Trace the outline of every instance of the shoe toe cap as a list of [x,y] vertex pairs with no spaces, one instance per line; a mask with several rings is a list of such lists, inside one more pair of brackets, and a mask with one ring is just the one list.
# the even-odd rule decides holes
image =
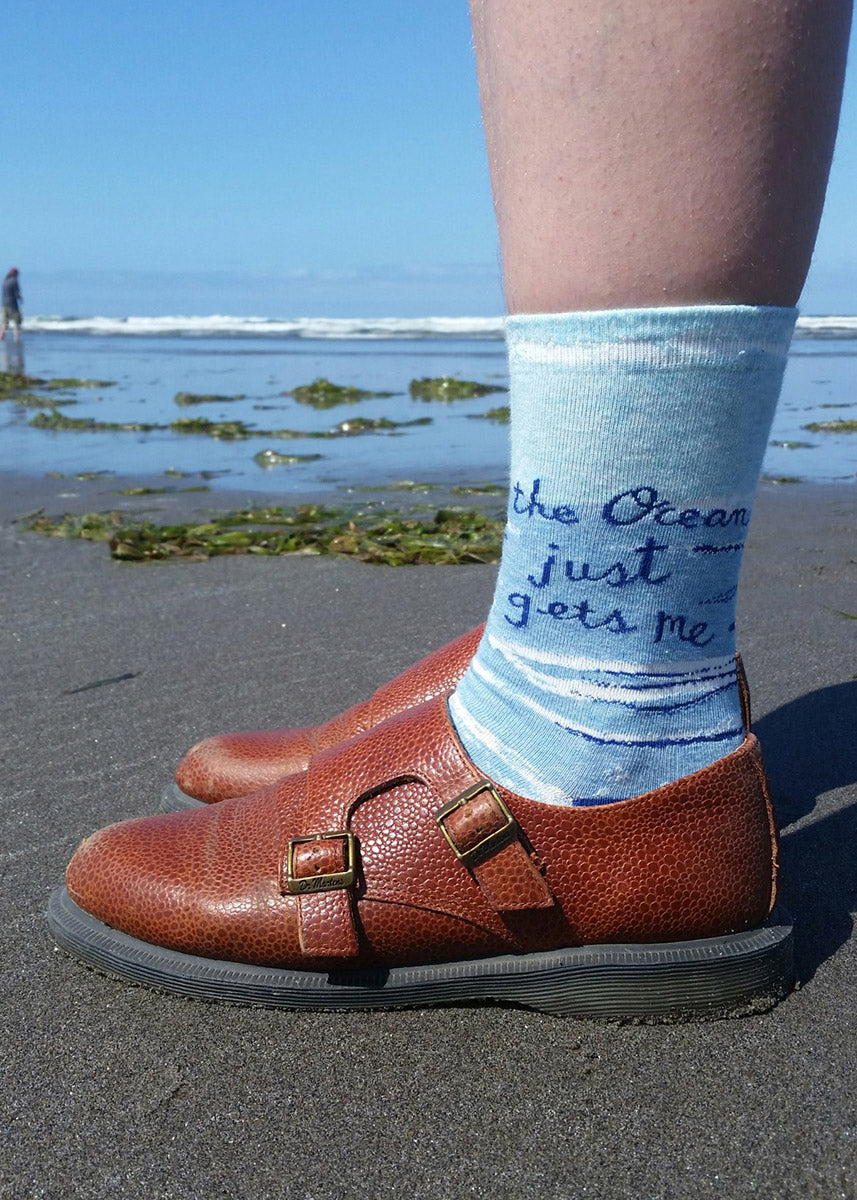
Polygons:
[[[263,793],[204,808],[114,824],[83,840],[66,870],[66,887],[75,904],[104,924],[145,942],[189,954],[239,961],[278,962],[296,954],[299,944],[293,897],[282,894],[280,874],[285,833],[281,832],[283,804]],[[247,801],[255,801],[250,812]]]
[[308,729],[302,728],[289,731],[266,731],[226,734],[203,739],[188,751],[177,768],[176,781],[183,792],[196,799],[209,803],[216,803],[232,797],[257,791],[283,776],[297,773],[306,769],[313,751]]

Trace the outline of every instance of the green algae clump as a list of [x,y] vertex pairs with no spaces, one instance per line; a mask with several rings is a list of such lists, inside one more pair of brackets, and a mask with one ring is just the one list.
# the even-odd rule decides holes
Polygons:
[[445,486],[441,483],[406,480],[399,480],[392,483],[352,486],[348,490],[355,493],[389,491],[424,492],[430,490],[439,490]]
[[368,563],[395,566],[421,564],[496,563],[499,559],[503,533],[503,520],[473,510],[450,508],[437,510],[432,517],[423,518],[410,513],[330,509],[315,505],[302,505],[290,510],[277,508],[243,510],[209,522],[158,526],[151,522],[127,522],[121,513],[66,515],[57,522],[38,515],[26,528],[51,536],[109,542],[111,556],[122,561],[139,562],[178,559],[199,560],[229,554],[253,554],[269,556],[288,554],[349,556]]
[[262,436],[240,421],[213,421],[203,418],[178,418],[170,423],[168,428],[175,432],[183,434],[202,434],[222,440],[241,440],[254,436]]
[[47,391],[60,390],[72,390],[82,388],[92,389],[106,387],[113,387],[116,381],[96,380],[73,378],[56,378],[48,380],[41,381],[41,386]]
[[426,378],[412,380],[409,386],[409,391],[412,398],[428,401],[435,400],[449,401],[481,397],[493,393],[506,391],[506,387],[453,378],[447,377]]
[[[29,376],[19,372],[0,372],[0,399],[14,399],[22,403],[18,398],[19,393],[34,389],[45,391],[71,390],[82,388],[96,388],[113,386],[113,381],[106,381],[69,378],[46,379]],[[49,404],[70,403],[74,401],[50,400]],[[47,403],[43,399],[42,404]]]
[[[245,440],[250,438],[305,439],[330,439],[369,433],[390,431],[407,427],[431,424],[433,418],[425,417],[399,422],[384,417],[374,418],[354,418],[341,422],[330,430],[312,431],[289,429],[256,429],[239,420],[215,421],[202,417],[177,418],[168,425],[138,422],[109,422],[88,418],[73,418],[62,415],[53,404],[49,412],[40,411],[28,422],[32,427],[55,431],[116,432],[134,432],[169,431],[185,435],[202,435],[221,440]],[[34,403],[41,407],[45,401],[33,396]]]
[[501,406],[489,410],[485,413],[471,414],[467,415],[472,419],[488,419],[500,424],[509,424],[510,420],[510,406]]
[[0,398],[4,398],[26,389],[44,386],[46,381],[40,378],[28,376],[19,372],[0,372]]
[[452,486],[449,490],[454,494],[472,494],[503,495],[507,492],[507,488],[503,485],[487,482],[483,483],[478,483]]
[[211,489],[209,485],[205,484],[194,485],[178,488],[174,486],[164,486],[158,487],[144,486],[132,487],[118,490],[116,494],[130,496],[176,493],[188,493],[209,492]]
[[344,404],[353,404],[369,398],[387,398],[395,393],[369,391],[347,386],[339,385],[321,377],[308,384],[299,386],[282,394],[292,398],[297,402],[318,409],[325,409]]
[[76,404],[74,398],[50,399],[37,395],[32,389],[37,389],[51,391],[63,387],[68,383],[87,387],[87,381],[46,380],[16,372],[0,372],[0,401],[8,400],[21,407],[33,407],[44,408],[47,403],[52,406]]
[[188,392],[179,392],[174,397],[174,404],[181,406],[188,406],[206,403],[222,403],[239,401],[245,399],[245,394],[228,395],[214,394],[200,394]]
[[49,401],[43,396],[27,392],[20,392],[1,397],[20,407],[44,409],[47,402],[53,408],[78,404],[77,400],[70,397],[52,397]]
[[52,537],[69,538],[93,541],[107,541],[122,525],[123,515],[116,511],[108,513],[89,513],[78,516],[66,514],[58,521],[53,521],[47,517],[39,516],[26,525],[29,530],[42,533]]
[[92,432],[105,431],[148,432],[167,428],[162,425],[138,422],[126,422],[122,423],[97,421],[92,418],[74,418],[65,416],[54,408],[49,412],[39,412],[27,423],[32,427],[55,431],[77,431]]
[[804,426],[805,429],[812,432],[848,433],[857,432],[857,420],[851,419],[834,419],[834,420],[819,422],[813,422]]
[[358,434],[431,424],[433,418],[427,417],[401,422],[397,422],[384,417],[374,418],[357,417],[342,421],[326,436],[352,436]]
[[265,449],[254,455],[254,460],[260,467],[269,468],[281,465],[292,465],[307,462],[316,461],[322,458],[322,454],[296,454],[280,453],[271,449]]

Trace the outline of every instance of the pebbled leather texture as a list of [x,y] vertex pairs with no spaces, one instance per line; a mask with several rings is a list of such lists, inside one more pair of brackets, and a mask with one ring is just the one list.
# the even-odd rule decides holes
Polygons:
[[424,658],[375,692],[368,700],[357,704],[323,724],[292,729],[232,733],[206,738],[192,747],[180,762],[176,772],[176,781],[184,793],[200,801],[212,803],[257,791],[285,775],[305,770],[313,754],[370,728],[396,713],[437,695],[446,695],[454,689],[476,651],[484,628],[480,625]]
[[[406,965],[587,944],[658,942],[711,937],[750,928],[761,922],[774,904],[778,849],[767,783],[757,739],[750,733],[740,748],[702,771],[633,799],[601,807],[560,807],[527,800],[495,787],[513,822],[483,861],[463,862],[440,828],[439,810],[482,780],[450,726],[445,697],[435,697],[315,756],[306,772],[285,778],[257,794],[206,807],[112,825],[82,842],[68,869],[66,883],[72,899],[94,918],[144,941],[202,957],[266,965],[324,970],[361,965]],[[287,862],[290,839],[317,837],[318,841],[295,843],[296,874],[307,878],[342,870],[348,831],[356,838],[356,879],[353,886],[297,895],[288,889]],[[481,801],[471,816],[491,833],[491,818]]]

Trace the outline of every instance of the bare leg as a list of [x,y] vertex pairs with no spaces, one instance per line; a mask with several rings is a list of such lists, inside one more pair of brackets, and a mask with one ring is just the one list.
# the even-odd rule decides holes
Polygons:
[[[734,654],[734,599],[744,533],[821,204],[834,130],[848,15],[832,0],[474,0],[476,36],[510,307],[511,496],[495,600],[475,656],[457,687],[315,757],[306,781],[294,776],[224,808],[113,825],[82,843],[51,906],[50,924],[62,946],[123,976],[194,996],[306,1006],[382,1005],[493,995],[552,1010],[621,1016],[762,1011],[786,992],[791,979],[787,915],[769,913],[776,897],[776,851],[757,744],[742,728]],[[420,963],[404,985],[393,966]],[[765,923],[764,942],[745,933]]]
[[802,288],[817,232],[837,123],[850,19],[848,0],[754,0],[745,4],[731,0],[472,0],[473,28],[510,312],[541,312],[704,303],[794,304]]
[[735,668],[735,600],[745,532],[779,389],[798,298],[814,245],[836,128],[851,10],[842,0],[473,0],[475,39],[509,307],[511,458],[509,518],[495,597],[477,654],[450,701],[450,712],[466,750],[485,775],[532,799],[584,805],[624,800],[706,768],[744,743]]

